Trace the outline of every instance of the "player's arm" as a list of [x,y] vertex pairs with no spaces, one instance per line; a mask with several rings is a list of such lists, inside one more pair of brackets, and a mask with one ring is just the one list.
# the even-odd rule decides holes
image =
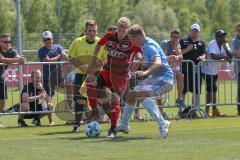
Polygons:
[[91,62],[91,64],[90,64],[86,73],[89,74],[93,74],[97,67],[98,67],[98,63],[99,63],[97,58],[102,46],[105,45],[108,39],[108,37],[109,33],[108,33],[104,35],[98,42],[94,50],[93,55]]
[[133,72],[137,71],[137,70],[140,66],[141,65],[145,63],[143,56],[139,56],[139,54],[137,54],[137,58],[134,58],[138,60],[137,62],[132,65],[131,69]]
[[0,55],[0,63],[4,63],[8,64],[17,63],[22,64],[26,62],[26,58],[22,57],[21,57],[18,55],[14,56],[16,57],[10,58],[5,58],[1,53]]
[[157,71],[161,68],[162,64],[161,59],[158,55],[156,58],[155,56],[152,60],[152,64],[147,70],[143,71],[137,71],[136,74],[137,77],[141,77],[148,76],[156,72],[159,72]]
[[37,100],[42,99],[43,95],[43,94],[38,95],[34,96],[32,96],[30,97],[27,92],[23,92],[22,96],[21,99],[22,97],[22,102],[25,103],[33,102]]
[[224,56],[226,55],[217,55],[213,53],[210,53],[211,56],[213,60],[221,60],[222,59],[227,60],[231,59],[228,55]]
[[87,73],[93,73],[97,67],[99,62],[97,57],[101,49],[101,45],[97,44],[94,50],[93,55],[90,66],[89,67],[89,71],[91,71]]
[[48,55],[44,58],[43,59],[44,62],[54,62],[60,60],[61,56],[59,53],[57,56],[50,58]]

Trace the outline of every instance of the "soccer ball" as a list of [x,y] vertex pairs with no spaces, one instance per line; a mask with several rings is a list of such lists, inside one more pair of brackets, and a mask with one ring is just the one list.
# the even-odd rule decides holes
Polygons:
[[87,125],[86,123],[86,127],[85,132],[88,137],[98,137],[100,135],[101,131],[101,127],[99,123],[95,121],[93,121],[89,122]]

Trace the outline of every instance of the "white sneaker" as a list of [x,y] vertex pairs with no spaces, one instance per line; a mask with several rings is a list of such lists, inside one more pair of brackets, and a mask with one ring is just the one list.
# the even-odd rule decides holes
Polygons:
[[125,134],[128,134],[130,130],[129,127],[125,128],[124,128],[120,125],[119,125],[113,130],[116,132],[121,132]]
[[4,128],[4,127],[0,122],[0,128]]
[[54,123],[53,121],[49,123],[49,126],[54,126],[55,125],[55,121]]
[[165,121],[164,125],[162,125],[159,127],[160,131],[160,137],[161,139],[165,139],[168,135],[169,127],[170,129],[170,123],[171,125],[170,121],[165,120]]

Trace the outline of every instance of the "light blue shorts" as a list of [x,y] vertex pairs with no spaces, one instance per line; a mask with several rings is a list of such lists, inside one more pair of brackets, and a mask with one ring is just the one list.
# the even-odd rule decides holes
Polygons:
[[167,80],[162,77],[149,77],[141,81],[134,87],[133,91],[138,92],[143,92],[147,91],[149,93],[150,97],[157,97],[167,93],[167,92],[171,91],[171,90],[173,86],[173,80]]

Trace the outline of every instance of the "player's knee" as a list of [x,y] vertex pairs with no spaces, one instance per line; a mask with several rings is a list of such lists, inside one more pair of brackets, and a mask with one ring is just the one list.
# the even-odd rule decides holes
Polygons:
[[182,81],[184,80],[184,74],[180,73],[182,72],[177,72],[176,75],[176,79]]
[[29,110],[29,104],[27,103],[21,103],[20,110],[22,112],[28,112]]

